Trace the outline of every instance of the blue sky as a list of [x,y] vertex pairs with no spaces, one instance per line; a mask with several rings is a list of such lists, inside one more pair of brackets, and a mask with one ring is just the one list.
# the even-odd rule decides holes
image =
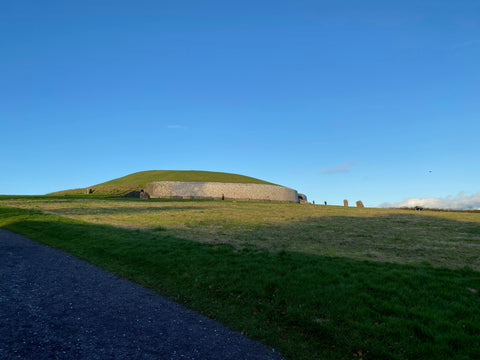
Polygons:
[[120,1],[49,1],[8,0],[0,2],[0,130],[0,194],[41,194],[69,188],[85,187],[138,171],[157,169],[209,170],[245,174],[294,188],[318,203],[341,204],[345,198],[352,203],[361,199],[366,206],[397,203],[411,198],[470,199],[480,208],[479,158],[480,110],[480,4],[477,0],[441,1],[263,1]]

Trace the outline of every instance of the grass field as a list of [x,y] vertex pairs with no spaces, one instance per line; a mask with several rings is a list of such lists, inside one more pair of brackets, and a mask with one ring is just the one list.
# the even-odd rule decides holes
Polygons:
[[416,211],[289,204],[213,201],[178,201],[45,197],[0,197],[0,226],[26,235],[38,241],[63,249],[106,269],[142,284],[277,349],[288,359],[473,359],[480,355],[480,213]]

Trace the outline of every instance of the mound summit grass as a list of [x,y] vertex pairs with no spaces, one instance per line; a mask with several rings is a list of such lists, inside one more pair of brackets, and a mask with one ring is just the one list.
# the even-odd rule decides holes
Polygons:
[[340,207],[287,204],[216,201],[178,201],[122,199],[96,199],[85,196],[77,198],[6,198],[0,198],[0,226],[23,234],[48,245],[60,248],[123,277],[129,278],[277,349],[288,359],[475,359],[480,352],[480,214]]
[[87,189],[92,189],[94,194],[99,195],[121,195],[133,190],[138,190],[144,188],[147,183],[158,181],[171,181],[194,182],[214,182],[259,184],[276,185],[266,181],[243,175],[219,172],[186,170],[149,170],[135,173],[99,184],[78,189],[64,190],[48,194],[51,195],[84,195]]

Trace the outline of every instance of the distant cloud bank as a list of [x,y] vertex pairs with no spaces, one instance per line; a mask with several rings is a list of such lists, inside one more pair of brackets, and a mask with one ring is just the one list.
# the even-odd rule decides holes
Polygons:
[[455,196],[449,196],[445,198],[411,198],[392,204],[385,203],[380,205],[382,207],[392,207],[396,208],[405,207],[411,208],[417,206],[426,208],[439,209],[464,210],[480,210],[480,191],[472,195],[467,195],[463,192],[462,192]]

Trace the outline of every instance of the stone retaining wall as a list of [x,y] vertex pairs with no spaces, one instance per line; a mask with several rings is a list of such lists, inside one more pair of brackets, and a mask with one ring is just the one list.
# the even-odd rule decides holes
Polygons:
[[283,186],[258,184],[225,183],[209,182],[188,182],[162,181],[160,182],[154,182],[146,184],[145,191],[151,198],[180,198],[187,199],[244,200],[267,201],[292,202],[299,203],[297,191]]

